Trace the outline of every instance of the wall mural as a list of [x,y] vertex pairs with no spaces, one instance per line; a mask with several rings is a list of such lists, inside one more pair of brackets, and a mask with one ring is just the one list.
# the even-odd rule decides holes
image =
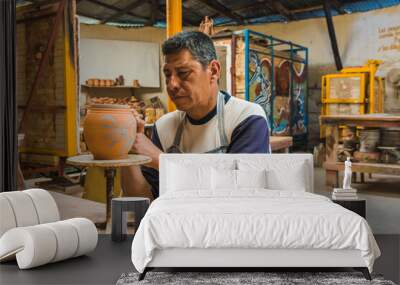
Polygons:
[[256,103],[260,105],[264,110],[268,119],[270,118],[271,114],[272,87],[271,84],[272,72],[271,61],[269,57],[265,56],[263,58],[259,58],[259,56],[255,51],[250,51],[249,76],[249,100]]
[[[272,94],[272,65],[270,56],[252,51],[250,51],[249,74],[249,100],[262,106],[267,116],[269,123],[272,128],[272,134],[285,136],[292,135],[300,135],[306,133],[305,111],[306,81],[306,70],[304,64],[296,63],[292,63],[288,60],[283,58],[275,57],[274,64],[274,94]],[[271,115],[273,122],[270,121]],[[293,80],[290,79],[293,74]],[[291,68],[293,72],[291,76]],[[291,96],[291,89],[293,94]]]
[[291,115],[290,100],[290,91],[291,87],[290,76],[290,62],[287,60],[279,58],[276,58],[275,63],[276,63],[275,70],[275,83],[276,89],[275,96],[273,100],[274,107],[273,126],[273,134],[278,135],[282,135],[286,136],[290,135],[290,119]]
[[305,64],[295,63],[292,65],[293,69],[293,95],[292,116],[293,120],[292,125],[292,135],[296,135],[305,134],[307,131],[307,125],[305,113],[306,112],[305,107],[305,101],[307,89],[306,72]]

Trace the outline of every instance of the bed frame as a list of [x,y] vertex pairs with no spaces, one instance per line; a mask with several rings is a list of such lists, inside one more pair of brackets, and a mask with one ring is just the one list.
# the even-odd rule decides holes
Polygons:
[[[168,249],[156,250],[152,260],[145,269],[139,276],[139,280],[143,280],[147,272],[156,268],[230,268],[242,271],[257,268],[337,268],[349,267],[362,272],[367,281],[372,279],[359,250],[340,250],[318,249],[268,249],[212,248],[206,249],[184,248],[170,248]],[[310,182],[307,191],[313,193],[313,156],[310,154],[272,154],[272,156],[279,156],[279,159],[289,159],[305,160],[308,170],[306,174]],[[164,154],[160,156],[160,196],[167,190],[163,186],[168,178],[166,174],[168,166],[168,162],[183,158],[181,154]],[[195,159],[211,159],[216,156],[221,159],[221,154],[185,154],[186,158]],[[248,158],[252,156],[256,157],[261,155],[253,154],[231,154],[228,159]]]
[[372,279],[359,250],[331,250],[309,249],[239,249],[235,248],[229,249],[214,249],[170,248],[172,249],[156,250],[154,253],[153,259],[139,276],[139,280],[143,280],[147,272],[157,268],[233,268],[239,271],[246,271],[246,269],[263,268],[328,268],[349,267],[362,272],[367,281]]

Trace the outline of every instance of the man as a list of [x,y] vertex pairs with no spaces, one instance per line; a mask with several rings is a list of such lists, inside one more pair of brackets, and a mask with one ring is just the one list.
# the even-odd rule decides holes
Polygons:
[[143,122],[139,120],[138,134],[132,150],[136,153],[146,155],[152,158],[152,162],[148,165],[140,168],[136,166],[122,168],[122,186],[125,196],[148,196],[158,198],[159,177],[158,172],[159,155],[164,152],[175,153],[269,153],[269,136],[268,125],[264,111],[259,105],[232,97],[226,93],[219,91],[218,85],[221,69],[212,40],[206,35],[200,32],[182,32],[168,39],[163,43],[162,50],[166,62],[163,67],[168,95],[177,107],[177,111],[168,113],[157,121],[153,130],[152,141],[143,134]]

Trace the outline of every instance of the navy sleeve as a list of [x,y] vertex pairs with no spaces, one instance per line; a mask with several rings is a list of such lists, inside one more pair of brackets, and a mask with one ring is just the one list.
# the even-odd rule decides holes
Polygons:
[[231,142],[228,148],[227,153],[270,153],[269,138],[269,131],[268,124],[265,118],[261,116],[256,115],[252,115],[243,121],[233,130],[231,138]]
[[[151,186],[151,190],[154,198],[157,198],[159,195],[159,171],[153,168],[145,166],[141,166],[141,170],[143,175],[146,180]],[[163,150],[157,131],[155,124],[152,131],[152,141],[157,147],[163,151]]]

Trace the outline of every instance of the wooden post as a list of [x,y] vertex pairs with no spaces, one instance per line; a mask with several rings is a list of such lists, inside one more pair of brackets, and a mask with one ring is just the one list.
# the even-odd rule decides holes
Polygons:
[[341,59],[338,47],[335,31],[331,12],[330,1],[326,0],[325,0],[323,4],[324,11],[327,24],[332,50],[337,70],[339,71],[343,68]]
[[[328,164],[332,164],[336,163],[337,159],[337,145],[339,141],[339,134],[338,125],[327,125],[326,128],[326,163]],[[326,185],[332,186],[334,187],[338,187],[338,171],[336,170],[332,170],[326,169]]]
[[[167,38],[168,38],[182,31],[182,0],[167,0],[166,4],[167,24],[166,30],[167,32]],[[176,110],[176,107],[169,97],[168,98],[168,111],[170,112]]]

